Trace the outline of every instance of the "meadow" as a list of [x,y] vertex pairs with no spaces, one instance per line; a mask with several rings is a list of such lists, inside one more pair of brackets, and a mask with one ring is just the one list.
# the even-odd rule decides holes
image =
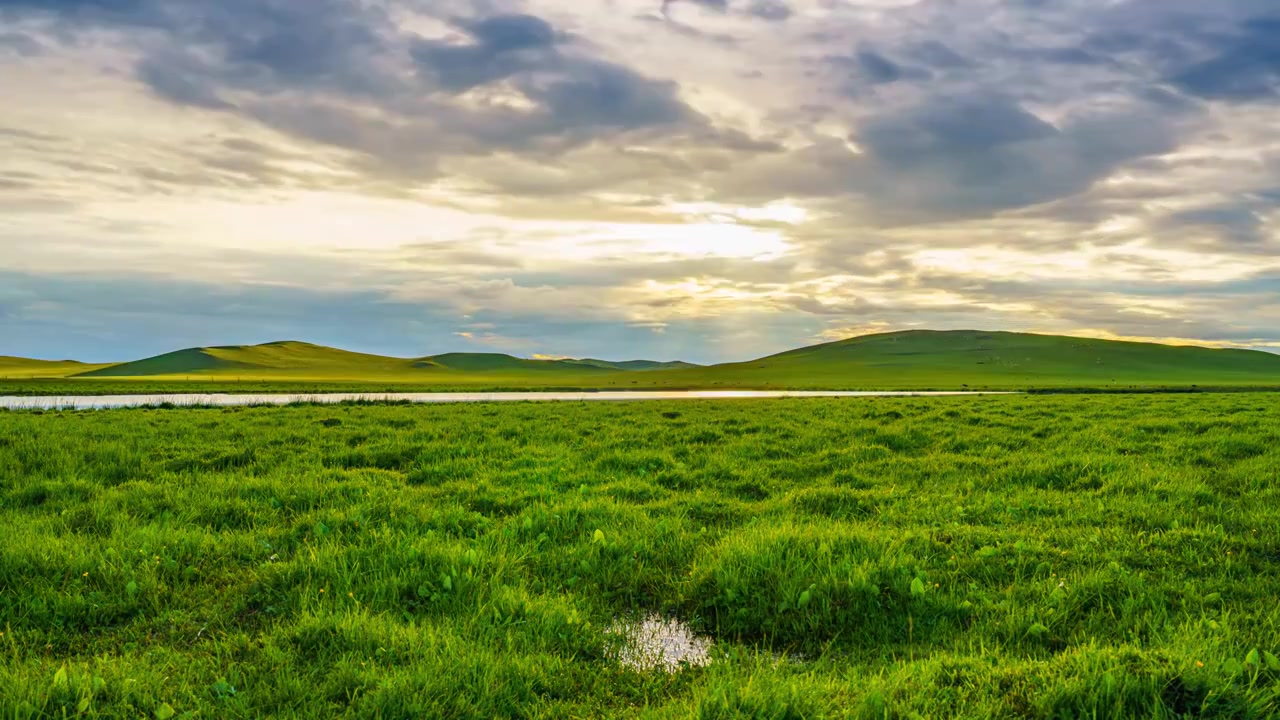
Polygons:
[[[1280,395],[1207,394],[415,406],[401,405],[0,413],[0,718],[510,717],[779,718],[1270,718],[1280,714]],[[710,664],[671,671],[628,666],[616,623],[653,614],[681,621],[712,643]]]

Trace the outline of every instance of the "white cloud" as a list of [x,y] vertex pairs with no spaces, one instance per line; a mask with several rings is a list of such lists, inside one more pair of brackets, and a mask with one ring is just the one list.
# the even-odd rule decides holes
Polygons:
[[[263,290],[360,294],[374,304],[417,307],[442,337],[556,353],[501,325],[515,317],[555,342],[592,342],[611,323],[668,341],[719,346],[745,355],[867,328],[990,326],[1265,345],[1275,341],[1280,299],[1280,140],[1266,67],[1249,64],[1266,3],[1241,0],[1212,4],[1085,0],[1057,3],[901,1],[678,2],[664,16],[660,0],[381,3],[323,0],[321,9],[273,15],[264,1],[137,0],[119,11],[85,10],[62,18],[31,3],[0,3],[8,40],[0,50],[0,157],[0,265],[29,279],[22,315],[85,332],[48,283],[81,283],[87,298],[112,279],[139,277],[254,293]],[[0,305],[0,331],[15,332],[18,311]],[[210,303],[199,310],[234,324],[231,307]],[[494,326],[457,328],[462,314]]]

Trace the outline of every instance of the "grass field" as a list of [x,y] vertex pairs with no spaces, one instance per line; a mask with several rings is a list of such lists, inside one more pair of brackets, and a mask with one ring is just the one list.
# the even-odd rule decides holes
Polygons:
[[104,367],[97,365],[88,365],[72,361],[42,361],[6,356],[0,356],[0,378],[19,380],[44,379],[63,379]]
[[1209,385],[1280,385],[1280,355],[1258,351],[1213,349],[1017,333],[912,331],[860,337],[793,351],[755,361],[662,373],[662,380],[678,384],[706,382],[713,379],[723,384],[746,387],[776,386],[826,388],[858,383],[871,387],[916,389],[969,387],[1014,389],[1090,387],[1097,388]]
[[498,354],[450,354],[414,359],[388,358],[293,342],[244,347],[190,349],[134,362],[94,367],[28,361],[9,375],[0,362],[0,394],[110,394],[165,391],[258,392],[271,390],[293,392],[554,389],[826,389],[830,390],[1063,389],[1119,389],[1213,387],[1280,387],[1280,355],[1257,351],[1212,349],[1011,333],[911,331],[867,336],[798,350],[748,362],[699,367],[681,363],[529,360]]
[[[506,717],[797,718],[1270,718],[1280,714],[1280,396],[1240,394],[1203,396],[1036,397],[452,406],[360,406],[0,414],[0,718]],[[681,620],[713,642],[711,665],[670,673],[629,668],[617,660],[621,639],[605,629],[650,612]]]

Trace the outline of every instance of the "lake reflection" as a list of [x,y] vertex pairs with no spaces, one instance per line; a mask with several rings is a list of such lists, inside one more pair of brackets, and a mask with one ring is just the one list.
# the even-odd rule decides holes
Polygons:
[[218,407],[305,404],[335,404],[349,402],[403,402],[429,404],[452,403],[525,402],[621,402],[625,401],[812,398],[917,397],[999,395],[1008,393],[954,392],[868,391],[853,392],[823,391],[619,391],[615,392],[499,392],[477,393],[404,393],[264,394],[235,395],[227,394],[168,394],[100,396],[16,397],[0,396],[0,408],[15,410],[76,410],[151,407],[170,405],[185,407]]

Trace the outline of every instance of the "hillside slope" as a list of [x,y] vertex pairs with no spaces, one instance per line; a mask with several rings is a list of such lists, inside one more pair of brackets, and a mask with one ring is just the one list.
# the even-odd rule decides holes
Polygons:
[[604,362],[593,364],[572,360],[531,360],[498,353],[453,353],[420,358],[397,358],[358,353],[301,342],[277,342],[263,345],[193,348],[111,366],[79,366],[54,377],[70,376],[83,379],[123,378],[286,380],[337,380],[350,381],[369,380],[432,384],[445,383],[487,383],[508,382],[518,385],[535,385],[543,381],[568,379],[575,384],[614,374],[674,365],[648,361]]
[[640,360],[636,361],[624,361],[618,362],[593,359],[569,360],[568,362],[579,365],[586,365],[609,369],[642,372],[697,368],[702,366],[681,361],[661,362]]
[[617,372],[619,368],[586,365],[570,360],[530,360],[502,354],[464,353],[452,353],[424,359],[438,367],[461,372],[502,373],[548,373],[581,375],[586,374],[597,375],[603,373]]
[[7,356],[0,356],[0,379],[26,379],[59,378],[86,372],[105,367],[105,365],[89,365],[74,361],[53,361],[37,360]]
[[1019,333],[968,331],[909,331],[865,336],[803,348],[749,362],[659,373],[668,384],[701,386],[823,388],[958,388],[963,386],[993,388],[1169,386],[1210,385],[1280,385],[1280,355],[1251,350],[1226,350]]
[[167,376],[216,374],[221,375],[265,375],[296,374],[307,377],[332,375],[354,377],[400,373],[412,369],[412,361],[351,352],[299,342],[277,342],[255,346],[236,346],[187,349],[82,373],[76,376],[82,378]]

